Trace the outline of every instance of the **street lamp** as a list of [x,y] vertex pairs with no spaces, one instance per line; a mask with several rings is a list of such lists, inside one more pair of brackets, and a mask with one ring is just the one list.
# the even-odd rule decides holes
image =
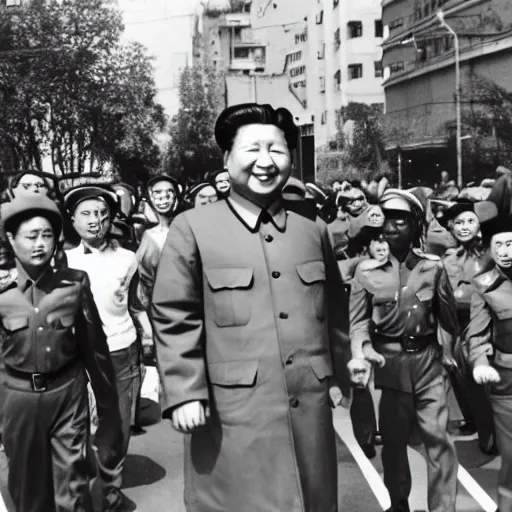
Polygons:
[[463,186],[462,173],[462,148],[461,125],[461,107],[460,90],[461,86],[460,73],[460,49],[458,36],[454,30],[446,23],[443,11],[440,10],[436,13],[441,25],[448,30],[454,39],[455,63],[455,71],[456,91],[455,95],[456,105],[456,134],[457,168],[457,183],[460,190]]

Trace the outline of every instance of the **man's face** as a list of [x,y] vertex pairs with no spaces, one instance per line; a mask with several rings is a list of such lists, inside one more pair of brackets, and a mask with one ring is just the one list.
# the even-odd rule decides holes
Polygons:
[[480,224],[478,218],[474,212],[468,211],[467,212],[463,212],[456,216],[451,225],[453,235],[460,243],[465,243],[470,241],[476,237],[480,229]]
[[231,186],[236,193],[261,206],[267,206],[279,196],[291,173],[292,168],[290,152],[287,145],[283,131],[278,126],[263,124],[253,124],[243,126],[238,129],[232,148],[225,156],[225,161],[231,180]]
[[15,193],[20,192],[24,194],[41,194],[48,195],[48,188],[47,184],[44,179],[36,175],[26,174],[20,180],[15,188]]
[[222,195],[227,195],[231,187],[230,178],[229,173],[226,171],[220,173],[215,176],[215,186],[219,193],[224,194]]
[[391,253],[394,253],[402,251],[411,246],[414,238],[414,226],[411,214],[408,212],[397,210],[384,210],[385,218],[383,228],[384,238],[388,244]]
[[343,209],[351,215],[355,217],[359,216],[367,207],[367,202],[366,197],[364,193],[361,189],[353,187],[348,191],[344,192],[339,195],[339,201]]
[[6,233],[16,256],[24,268],[41,268],[47,264],[51,259],[55,248],[55,238],[52,226],[48,219],[38,216],[21,223],[16,233]]
[[110,216],[110,211],[108,206],[102,199],[88,199],[81,202],[76,208],[72,218],[73,225],[78,234],[83,241],[95,244],[104,240],[110,228],[111,221]]
[[495,263],[499,266],[504,269],[508,269],[512,268],[512,232],[506,232],[494,235],[491,240],[491,254]]
[[197,194],[195,198],[194,207],[203,206],[208,204],[213,203],[218,201],[218,197],[216,189],[212,186],[209,185],[201,189]]
[[176,199],[176,195],[174,187],[169,181],[164,180],[154,183],[149,192],[151,202],[158,214],[166,214],[174,210]]

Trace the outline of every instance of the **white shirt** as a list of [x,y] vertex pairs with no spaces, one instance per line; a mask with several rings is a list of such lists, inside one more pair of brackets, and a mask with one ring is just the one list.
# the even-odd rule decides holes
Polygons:
[[113,244],[108,244],[102,249],[91,249],[81,244],[77,247],[66,251],[69,267],[87,272],[91,283],[91,288],[107,339],[108,344],[111,352],[126,348],[136,341],[137,333],[128,309],[128,291],[131,280],[137,269],[137,262],[135,253]]

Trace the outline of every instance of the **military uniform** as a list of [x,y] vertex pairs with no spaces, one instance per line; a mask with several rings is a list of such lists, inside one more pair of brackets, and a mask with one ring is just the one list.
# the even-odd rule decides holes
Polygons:
[[512,511],[512,347],[512,280],[498,266],[479,276],[475,280],[476,291],[473,295],[471,305],[471,320],[468,333],[469,343],[469,359],[473,366],[491,366],[496,369],[501,379],[499,383],[491,384],[489,388],[491,404],[493,411],[497,442],[502,459],[501,466],[498,477],[498,496],[500,511],[507,512]]
[[382,454],[385,484],[390,494],[393,510],[409,511],[407,501],[411,488],[411,477],[407,454],[407,443],[417,422],[422,440],[425,445],[429,470],[428,494],[429,510],[433,512],[447,512],[455,510],[457,463],[454,447],[447,434],[448,413],[446,395],[446,374],[442,364],[443,350],[437,339],[438,328],[443,332],[446,351],[450,350],[451,339],[456,335],[456,306],[447,274],[439,258],[413,249],[402,264],[391,255],[387,261],[366,260],[358,265],[352,285],[350,300],[350,335],[354,357],[363,358],[363,344],[368,343],[385,358],[385,367],[375,369],[375,386],[382,389],[379,415],[383,446]]
[[[17,276],[0,294],[0,317],[2,324],[1,358],[5,365],[4,388],[4,429],[3,442],[9,465],[9,491],[18,512],[91,511],[87,457],[89,434],[89,420],[87,384],[88,374],[98,402],[99,426],[95,437],[99,457],[106,466],[114,467],[117,462],[111,448],[122,441],[114,373],[106,341],[85,273],[71,269],[53,269],[48,262],[37,280],[33,281],[18,262]],[[50,199],[14,199],[11,205],[2,207],[2,219],[37,208],[48,213]],[[52,214],[61,216],[56,209]]]

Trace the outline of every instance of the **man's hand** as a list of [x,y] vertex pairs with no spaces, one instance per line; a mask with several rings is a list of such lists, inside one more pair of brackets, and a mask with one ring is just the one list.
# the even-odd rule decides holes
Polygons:
[[208,405],[205,406],[201,401],[191,401],[193,402],[188,402],[175,409],[172,413],[172,425],[175,430],[182,433],[190,433],[195,429],[205,425],[210,415],[210,410]]
[[377,364],[381,369],[385,364],[385,357],[380,354],[372,347],[370,343],[365,343],[362,350],[364,358],[368,361]]
[[372,366],[370,362],[364,359],[360,358],[353,358],[347,364],[350,376],[351,382],[357,387],[365,387],[367,386],[371,376]]
[[501,381],[499,374],[493,367],[485,365],[477,365],[473,370],[473,377],[476,383],[479,384],[497,383]]

